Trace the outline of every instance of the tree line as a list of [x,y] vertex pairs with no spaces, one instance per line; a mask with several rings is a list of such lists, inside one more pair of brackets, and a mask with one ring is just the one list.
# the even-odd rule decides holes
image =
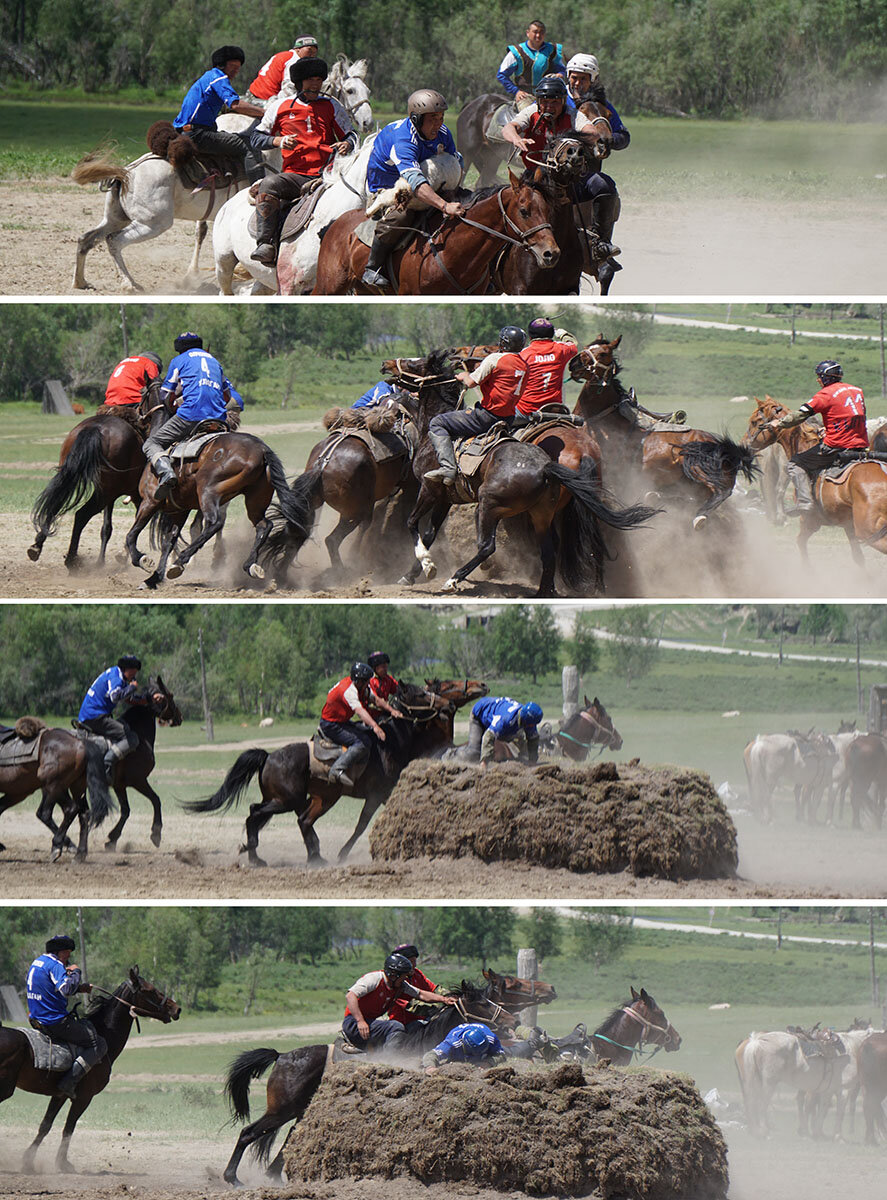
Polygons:
[[724,117],[753,114],[819,118],[840,109],[845,119],[866,119],[887,68],[887,10],[881,0],[781,0],[777,5],[760,0],[602,0],[587,9],[565,0],[513,5],[506,0],[411,0],[399,15],[393,37],[390,5],[382,0],[366,0],[358,6],[344,0],[255,0],[249,5],[223,5],[204,0],[181,0],[173,7],[161,0],[10,0],[0,10],[0,84],[22,80],[36,88],[80,88],[90,92],[126,88],[183,90],[208,66],[212,49],[223,43],[241,44],[247,60],[239,78],[242,91],[271,53],[287,48],[298,33],[313,32],[324,56],[368,57],[373,95],[400,107],[417,86],[442,89],[454,107],[483,92],[497,91],[496,70],[508,44],[523,38],[529,20],[543,16],[551,39],[563,44],[568,55],[580,51],[596,53],[612,100],[624,112]]

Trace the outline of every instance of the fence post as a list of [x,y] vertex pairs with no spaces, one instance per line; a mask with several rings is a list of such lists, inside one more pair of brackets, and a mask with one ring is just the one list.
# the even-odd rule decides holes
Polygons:
[[566,723],[579,709],[579,671],[575,665],[569,665],[562,668],[563,718]]
[[[538,979],[538,968],[536,952],[534,948],[518,949],[517,958],[517,975],[521,978],[533,980]],[[521,1022],[532,1027],[537,1024],[537,1006],[533,1005],[521,1011],[520,1016]]]

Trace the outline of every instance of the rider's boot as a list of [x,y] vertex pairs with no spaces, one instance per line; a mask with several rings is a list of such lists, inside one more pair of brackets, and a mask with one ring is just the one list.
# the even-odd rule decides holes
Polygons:
[[377,230],[361,280],[364,285],[385,289],[390,289],[391,285],[386,272],[386,265],[389,257],[390,251],[387,241],[382,239]]
[[[612,240],[614,228],[621,209],[621,203],[618,195],[606,193],[595,198],[593,205],[593,216],[591,229],[592,237],[592,255],[595,262],[601,262],[621,253],[621,248],[613,244]],[[614,269],[620,269],[614,265]]]
[[162,454],[152,462],[152,468],[159,481],[155,491],[155,498],[160,502],[165,501],[175,486],[177,481],[174,467],[170,458],[167,454]]
[[329,770],[329,782],[341,784],[346,787],[353,787],[356,780],[359,776],[360,771],[354,771],[349,775],[349,769],[354,768],[363,762],[368,755],[365,747],[359,743],[348,747],[342,752]]
[[424,479],[433,482],[439,481],[450,485],[456,480],[457,470],[453,442],[449,434],[443,431],[429,432],[429,438],[436,452],[439,464],[437,468],[424,472]]
[[272,267],[277,261],[277,245],[280,204],[280,198],[261,191],[256,204],[257,224],[257,246],[251,255],[251,259]]
[[54,1093],[57,1098],[66,1098],[73,1101],[76,1089],[80,1081],[87,1073],[90,1068],[82,1056],[78,1056],[69,1070],[56,1084]]
[[795,515],[807,512],[813,511],[815,507],[810,476],[804,468],[790,460],[787,464],[787,471],[791,480],[794,485],[796,494],[796,508],[792,510],[786,510],[786,515]]

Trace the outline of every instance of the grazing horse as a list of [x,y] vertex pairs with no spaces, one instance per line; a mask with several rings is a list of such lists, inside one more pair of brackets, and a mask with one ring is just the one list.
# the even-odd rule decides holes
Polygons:
[[[452,295],[481,293],[487,289],[495,257],[504,243],[528,248],[541,266],[554,266],[560,252],[552,232],[552,200],[542,170],[519,177],[510,172],[510,184],[475,193],[465,204],[465,215],[439,218],[432,212],[428,218],[433,226],[432,232],[418,232],[404,249],[395,250],[390,259],[397,282],[395,290],[400,295]],[[354,233],[366,218],[363,209],[343,215],[322,235],[314,295],[376,294],[376,290],[360,283],[370,250]]]
[[701,503],[693,518],[692,527],[697,531],[705,525],[710,514],[728,499],[734,489],[738,473],[751,483],[759,472],[751,449],[744,445],[738,445],[728,437],[696,429],[655,430],[647,431],[632,426],[617,411],[623,401],[636,403],[619,379],[615,353],[622,335],[609,343],[602,335],[580,352],[569,366],[572,379],[583,384],[574,412],[583,416],[602,442],[609,455],[625,466],[638,465],[655,493],[662,489],[675,489]]
[[[632,986],[630,999],[615,1009],[587,1040],[598,1059],[607,1059],[616,1066],[629,1065],[634,1057],[645,1053],[650,1056],[663,1048],[667,1053],[679,1050],[682,1041],[681,1037],[652,996],[643,989],[638,992]],[[656,1047],[653,1051],[645,1051],[644,1046],[648,1043]]]
[[[70,1140],[78,1121],[91,1102],[108,1084],[115,1061],[126,1045],[134,1022],[140,1017],[156,1019],[165,1024],[178,1019],[182,1008],[141,976],[136,965],[129,972],[128,978],[112,993],[105,992],[104,998],[92,1001],[86,1015],[107,1045],[107,1054],[78,1082],[65,1125],[55,1163],[55,1170],[69,1173],[75,1170],[67,1157]],[[37,1150],[47,1135],[66,1100],[54,1095],[55,1087],[65,1070],[39,1070],[34,1067],[31,1043],[23,1031],[3,1026],[0,1030],[0,1102],[11,1097],[16,1088],[51,1097],[36,1137],[25,1152],[22,1171],[29,1174],[34,1172],[34,1160]]]
[[[269,1175],[279,1179],[283,1165],[281,1152],[268,1167],[271,1147],[278,1129],[288,1122],[300,1120],[318,1089],[331,1058],[332,1047],[327,1045],[308,1045],[283,1054],[269,1047],[245,1052],[230,1063],[224,1089],[232,1112],[232,1120],[250,1121],[249,1084],[273,1066],[267,1085],[267,1106],[264,1115],[243,1128],[224,1172],[224,1178],[229,1184],[238,1185],[237,1170],[245,1150],[252,1145],[255,1157],[267,1167]],[[494,999],[495,985],[490,982],[482,989],[465,980],[456,991],[457,1005],[448,1006],[426,1023],[417,1021],[407,1026],[403,1052],[405,1060],[415,1059],[436,1045],[459,1023],[478,1021],[494,1026],[513,1028],[515,1021],[504,1001]],[[354,1056],[364,1062],[372,1055]],[[516,980],[522,986],[532,981]]]
[[272,816],[285,812],[296,812],[310,867],[326,865],[313,824],[345,794],[362,798],[364,802],[355,830],[338,854],[338,862],[344,862],[378,808],[387,800],[405,766],[416,758],[431,757],[452,741],[452,720],[439,697],[429,695],[424,690],[402,682],[390,701],[403,715],[381,721],[386,737],[385,743],[375,740],[366,768],[353,786],[330,782],[325,771],[317,774],[308,743],[291,743],[270,753],[258,747],[241,753],[218,790],[207,799],[182,804],[186,810],[199,813],[225,811],[237,804],[253,777],[257,775],[263,800],[252,805],[245,824],[246,842],[240,852],[247,852],[250,866],[267,866],[257,853],[259,833]]
[[591,703],[585,695],[584,700],[584,708],[569,718],[555,736],[556,743],[565,757],[577,762],[584,762],[592,745],[600,745],[604,749],[619,751],[623,745],[623,740],[603,705],[596,696]]
[[865,1140],[867,1144],[875,1144],[877,1133],[887,1141],[887,1123],[884,1116],[883,1102],[887,1097],[887,1032],[876,1032],[864,1040],[858,1051],[858,1072],[863,1095],[863,1109],[866,1122],[866,1131]]
[[766,1136],[770,1131],[768,1111],[776,1091],[781,1087],[796,1094],[799,1120],[799,1134],[806,1135],[808,1131],[808,1117],[813,1112],[812,1135],[822,1137],[822,1126],[827,1104],[816,1110],[814,1098],[824,1099],[840,1093],[842,1077],[848,1058],[843,1042],[832,1030],[754,1032],[740,1044],[734,1054],[749,1130],[754,1135]]
[[[48,728],[33,718],[22,718],[16,725],[16,731],[26,735],[26,745],[35,742],[36,757],[9,766],[0,761],[0,814],[40,789],[43,793],[36,817],[53,832],[51,861],[57,861],[65,847],[71,845],[67,838],[67,832],[74,819],[78,818],[80,835],[75,857],[80,862],[87,856],[89,828],[97,828],[113,809],[114,803],[107,785],[102,752],[97,746],[86,743],[68,731]],[[64,810],[61,826],[56,826],[51,813],[57,803]],[[0,851],[6,848],[0,843]]]
[[[883,554],[887,554],[887,470],[880,462],[864,461],[852,466],[837,479],[829,479],[820,474],[814,480],[813,493],[816,503],[813,510],[801,512],[797,543],[803,562],[808,560],[807,544],[811,536],[824,525],[840,526],[844,530],[854,562],[863,567],[862,545],[871,546]],[[819,439],[814,429],[803,425],[777,431],[767,428],[769,422],[786,416],[790,410],[768,396],[762,401],[756,397],[756,407],[750,416],[744,443],[756,450],[779,441],[789,458],[799,451],[816,445]]]

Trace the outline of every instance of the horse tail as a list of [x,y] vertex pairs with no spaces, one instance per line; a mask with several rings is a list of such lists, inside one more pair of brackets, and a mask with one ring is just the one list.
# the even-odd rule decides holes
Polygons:
[[116,809],[116,802],[112,796],[107,782],[103,753],[95,743],[85,742],[87,787],[90,804],[89,828],[95,829]]
[[231,1122],[237,1121],[246,1122],[250,1119],[249,1086],[251,1081],[258,1078],[279,1059],[280,1053],[272,1048],[259,1048],[242,1053],[229,1064],[224,1087],[224,1094],[232,1114]]
[[695,482],[703,481],[719,489],[724,472],[732,476],[734,483],[737,475],[741,473],[750,484],[761,472],[761,467],[755,460],[755,454],[750,447],[738,444],[726,435],[718,437],[713,435],[705,441],[692,442],[680,448],[681,464],[685,477]]
[[221,786],[213,795],[203,800],[181,802],[181,806],[187,811],[201,813],[218,811],[222,809],[226,811],[238,803],[254,775],[262,770],[269,756],[267,751],[261,748],[252,748],[242,753],[233,764]]
[[149,544],[152,549],[162,549],[165,541],[171,533],[180,529],[179,525],[166,513],[162,509],[158,509],[151,517],[148,523]]
[[56,470],[51,480],[38,497],[32,510],[31,517],[35,530],[45,536],[55,532],[58,517],[81,504],[91,490],[97,490],[101,470],[111,467],[102,450],[102,430],[98,424],[85,426],[77,436],[68,455]]
[[110,159],[108,150],[100,148],[84,156],[74,167],[71,172],[71,177],[77,184],[84,186],[94,183],[110,183],[111,187],[125,194],[129,181],[129,170]]
[[291,485],[287,485],[280,460],[269,450],[280,473],[280,482],[272,473],[271,478],[279,501],[269,509],[274,526],[261,551],[260,560],[263,566],[270,564],[278,570],[284,566],[290,558],[295,556],[310,536],[313,528],[316,510],[322,502],[322,470],[316,467],[312,468],[296,478]]

